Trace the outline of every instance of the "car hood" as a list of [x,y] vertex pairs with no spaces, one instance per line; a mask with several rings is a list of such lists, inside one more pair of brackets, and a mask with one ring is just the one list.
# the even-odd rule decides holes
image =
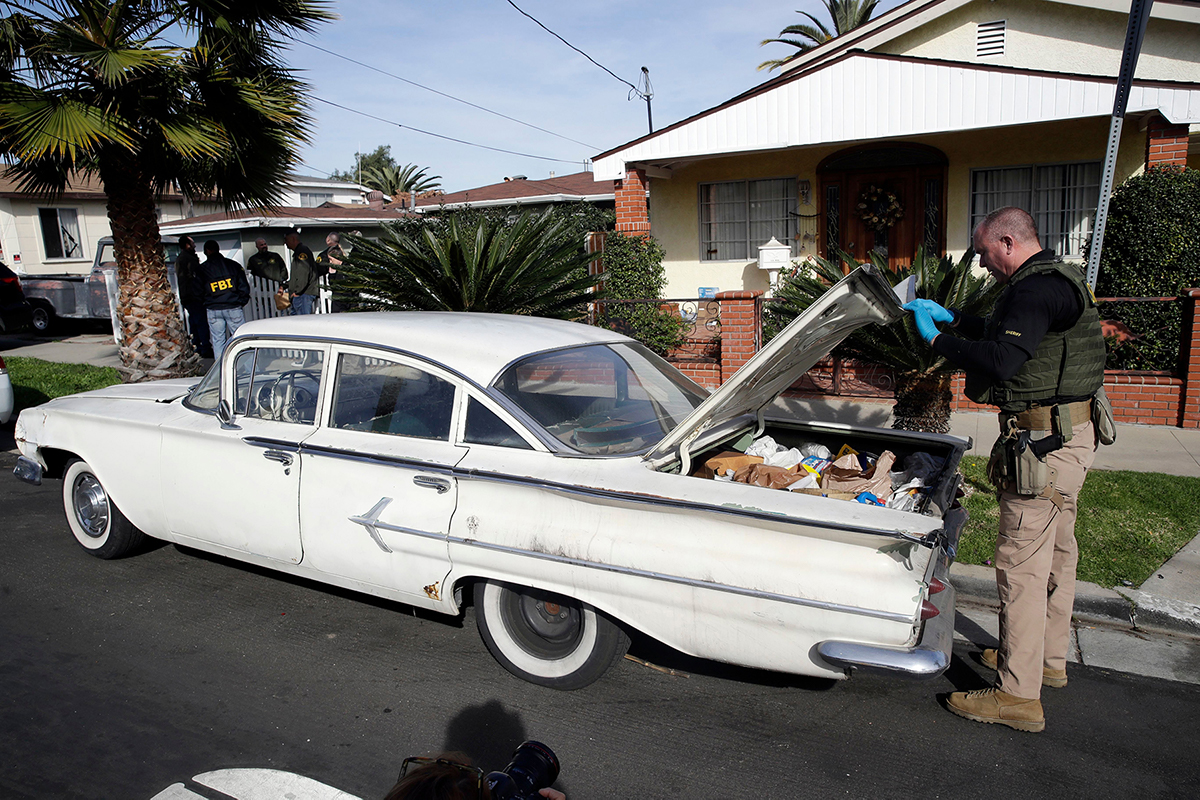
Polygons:
[[101,398],[143,400],[162,402],[170,402],[186,395],[199,383],[200,377],[173,379],[130,384],[119,384],[85,393],[88,397]]
[[832,287],[761,349],[728,380],[717,389],[643,458],[648,461],[660,461],[698,438],[706,431],[748,414],[756,415],[799,379],[815,364],[855,330],[869,323],[889,324],[901,318],[904,313],[892,288],[873,265],[862,265]]

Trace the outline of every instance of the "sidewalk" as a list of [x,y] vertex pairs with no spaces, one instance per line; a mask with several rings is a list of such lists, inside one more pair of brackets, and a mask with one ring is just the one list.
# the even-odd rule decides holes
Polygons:
[[[1115,591],[1087,583],[1078,583],[1075,607],[1076,660],[1091,665],[1200,684],[1200,542],[1200,534],[1138,588]],[[1094,468],[1158,472],[1200,478],[1200,431],[1166,427],[1119,424],[1116,444],[1099,449]],[[995,645],[995,608],[998,604],[993,569],[955,563],[950,574],[960,602],[959,636],[978,646]],[[23,345],[17,336],[0,339],[0,355],[30,357],[56,362],[116,366],[121,362],[110,334],[85,334],[58,341]],[[777,402],[799,417],[855,425],[891,427],[891,402],[781,399]],[[951,434],[974,440],[970,455],[987,456],[998,429],[994,413],[954,413],[951,420]],[[11,422],[0,434],[0,448],[12,449]]]

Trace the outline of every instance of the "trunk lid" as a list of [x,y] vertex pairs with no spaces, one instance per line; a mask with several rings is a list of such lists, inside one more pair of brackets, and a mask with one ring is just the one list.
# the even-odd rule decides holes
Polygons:
[[749,414],[758,415],[817,362],[854,331],[868,323],[889,324],[901,318],[904,313],[892,288],[876,268],[870,264],[860,266],[831,288],[766,345],[643,457],[646,461],[657,462],[699,438],[704,432]]

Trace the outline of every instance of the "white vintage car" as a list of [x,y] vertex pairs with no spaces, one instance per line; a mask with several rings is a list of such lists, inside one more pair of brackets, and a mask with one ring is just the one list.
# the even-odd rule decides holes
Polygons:
[[[15,431],[21,454],[15,475],[32,483],[60,478],[69,528],[82,546],[101,559],[130,553],[148,536],[454,616],[473,600],[480,634],[497,661],[522,679],[565,690],[595,681],[626,650],[632,629],[694,656],[769,670],[841,678],[857,667],[931,678],[949,665],[955,594],[946,576],[962,524],[957,465],[969,442],[951,437],[812,422],[772,415],[773,400],[851,331],[870,322],[889,324],[903,314],[888,284],[868,266],[843,280],[711,395],[627,336],[580,324],[519,316],[419,312],[290,317],[244,324],[206,378],[119,386],[62,398],[22,412]],[[812,442],[906,455],[920,450],[945,460],[914,510],[908,511],[695,476],[707,458],[765,433],[784,445]]]

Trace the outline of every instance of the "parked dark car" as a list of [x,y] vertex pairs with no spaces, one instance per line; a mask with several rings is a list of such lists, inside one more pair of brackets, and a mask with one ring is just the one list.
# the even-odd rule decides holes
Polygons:
[[29,325],[32,318],[32,309],[25,297],[18,276],[8,266],[0,261],[0,332],[7,333]]

